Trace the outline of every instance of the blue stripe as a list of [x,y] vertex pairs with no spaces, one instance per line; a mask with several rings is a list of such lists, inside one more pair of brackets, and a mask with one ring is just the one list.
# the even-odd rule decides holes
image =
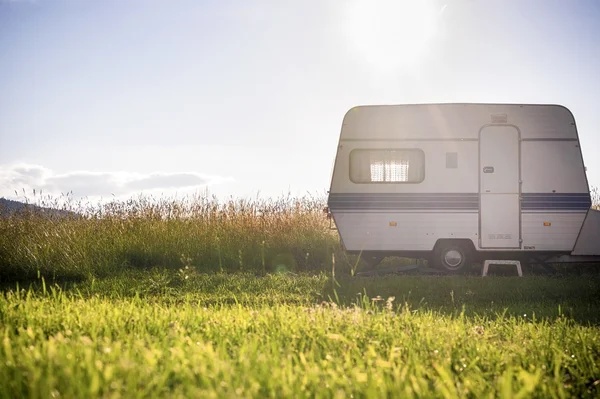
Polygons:
[[589,194],[585,193],[522,193],[521,209],[525,211],[534,210],[588,210],[591,206],[591,198]]
[[329,197],[328,204],[330,209],[334,211],[339,210],[416,210],[420,209],[429,210],[478,210],[479,206],[479,195],[476,193],[377,193],[373,194],[369,193],[332,193]]
[[[349,210],[386,210],[390,211],[397,210],[445,210],[478,211],[479,207],[479,193],[330,193],[328,201],[329,208],[333,211]],[[589,194],[583,193],[522,193],[521,211],[563,211],[586,210],[591,207],[591,198]]]

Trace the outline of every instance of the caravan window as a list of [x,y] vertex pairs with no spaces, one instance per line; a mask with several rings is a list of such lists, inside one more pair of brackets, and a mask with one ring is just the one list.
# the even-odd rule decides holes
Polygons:
[[350,180],[355,183],[419,183],[423,181],[424,177],[424,154],[422,150],[418,149],[356,149],[351,151],[350,156]]

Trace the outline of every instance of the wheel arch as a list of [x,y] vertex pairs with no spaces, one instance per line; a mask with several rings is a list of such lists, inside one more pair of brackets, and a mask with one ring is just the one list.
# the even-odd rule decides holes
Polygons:
[[441,238],[436,241],[431,253],[435,253],[441,246],[452,245],[459,245],[470,252],[471,254],[475,254],[477,251],[474,243],[471,239],[465,238]]

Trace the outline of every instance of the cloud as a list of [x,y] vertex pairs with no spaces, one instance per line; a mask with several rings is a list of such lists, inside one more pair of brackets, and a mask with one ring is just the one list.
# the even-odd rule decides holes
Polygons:
[[207,178],[194,173],[185,173],[169,174],[155,173],[144,177],[139,178],[130,182],[129,187],[136,190],[144,190],[158,187],[165,188],[191,187],[198,186],[203,186],[210,183],[210,179]]
[[232,180],[233,179],[214,176],[210,176],[193,172],[171,173],[152,173],[144,174],[125,172],[103,172],[77,171],[61,174],[56,174],[51,170],[40,165],[24,164],[16,164],[12,165],[0,165],[0,196],[14,197],[16,190],[20,195],[24,189],[28,195],[34,189],[47,194],[56,195],[72,192],[74,197],[94,197],[125,196],[143,192],[168,191],[199,188]]

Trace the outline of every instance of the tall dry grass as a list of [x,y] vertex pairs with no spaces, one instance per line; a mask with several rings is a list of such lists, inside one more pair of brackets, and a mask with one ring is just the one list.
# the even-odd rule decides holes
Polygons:
[[[269,200],[259,199],[218,201],[214,196],[198,195],[181,198],[158,198],[142,196],[125,201],[116,200],[101,204],[73,200],[69,195],[56,198],[36,196],[33,201],[34,205],[61,211],[51,212],[31,207],[27,211],[0,218],[0,280],[19,280],[43,276],[47,278],[86,278],[92,276],[105,276],[133,268],[159,268],[178,269],[187,266],[202,272],[243,272],[264,273],[279,271],[308,271],[331,270],[332,253],[336,255],[336,269],[356,268],[356,260],[343,252],[336,232],[329,229],[329,222],[322,213],[326,198],[307,196],[300,198],[285,197]],[[600,205],[599,189],[595,188],[591,192],[593,205],[597,210]]]
[[35,277],[39,274],[52,278],[83,278],[91,276],[103,276],[129,268],[170,268],[195,267],[199,272],[232,271],[258,272],[323,270],[331,267],[331,253],[342,253],[337,234],[328,229],[329,223],[322,212],[326,199],[307,196],[302,198],[283,197],[275,200],[237,200],[219,201],[214,197],[197,195],[178,199],[146,197],[141,196],[134,199],[97,204],[74,201],[70,196],[59,198],[37,198],[36,205],[62,210],[60,214],[51,215],[32,207],[24,212],[0,218],[0,277],[7,279],[22,279]]

